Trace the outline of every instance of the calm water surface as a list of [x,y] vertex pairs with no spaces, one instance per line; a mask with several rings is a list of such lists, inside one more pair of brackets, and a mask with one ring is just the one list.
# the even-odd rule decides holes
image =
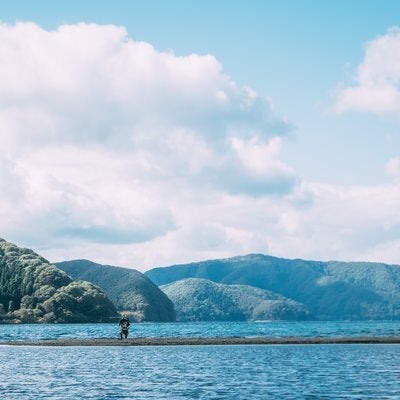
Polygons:
[[[28,347],[0,346],[0,399],[10,400],[57,399],[205,399],[260,400],[271,399],[400,399],[400,345],[261,345],[257,346],[211,346],[87,347]],[[259,336],[274,337],[297,336],[305,337],[372,336],[400,336],[400,323],[389,322],[274,322],[244,323],[153,323],[133,324],[131,336],[150,337],[178,337]],[[117,324],[62,324],[56,325],[0,325],[0,341],[66,338],[116,337],[118,332]]]
[[400,399],[400,345],[274,345],[266,346],[255,346],[110,347],[70,347],[66,348],[42,347],[0,347],[0,363],[1,367],[0,398],[13,399],[164,399],[318,399]]
[[[131,324],[131,336],[146,337],[214,337],[229,336],[252,337],[256,336],[273,337],[286,337],[290,336],[309,337],[371,336],[400,336],[400,321],[385,321],[373,322],[369,321],[355,322],[336,322],[212,322],[190,323],[151,323]],[[103,338],[118,337],[118,323],[110,324],[38,324],[16,325],[0,325],[0,341],[17,340],[27,340],[65,338]]]

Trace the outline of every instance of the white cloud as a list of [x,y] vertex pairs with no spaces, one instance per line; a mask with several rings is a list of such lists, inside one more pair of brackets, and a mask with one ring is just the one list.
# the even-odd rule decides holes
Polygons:
[[132,144],[153,132],[158,136],[175,128],[191,129],[211,143],[224,142],[232,129],[235,136],[250,137],[257,134],[267,138],[287,130],[289,125],[273,114],[269,100],[261,97],[248,88],[239,88],[232,79],[222,73],[221,66],[213,56],[193,54],[185,57],[178,57],[171,53],[162,53],[155,50],[150,44],[131,40],[123,28],[85,24],[60,26],[56,31],[47,32],[34,24],[20,23],[14,26],[0,25],[0,45],[0,94],[1,124],[7,130],[8,144],[11,149],[21,145],[22,140],[26,145],[69,144],[87,144],[105,142],[109,145],[124,146]]
[[313,201],[306,206],[300,207],[295,203],[289,204],[283,204],[278,212],[280,218],[275,227],[274,233],[269,240],[269,248],[273,254],[285,257],[295,257],[325,260],[333,259],[340,260],[355,260],[399,263],[398,254],[395,250],[400,236],[400,214],[397,209],[400,202],[400,188],[395,185],[363,187],[345,187],[316,183],[302,183],[311,194]]
[[386,164],[385,168],[387,175],[391,177],[395,182],[399,182],[400,184],[400,157],[394,157],[389,160]]
[[[145,243],[154,251],[156,240],[173,236],[177,230],[183,230],[192,239],[195,232],[204,232],[198,247],[215,246],[224,236],[218,222],[212,226],[204,225],[207,216],[197,208],[209,206],[203,197],[216,201],[228,191],[253,196],[290,193],[298,182],[295,174],[279,160],[279,146],[276,138],[291,129],[288,123],[273,112],[270,99],[261,97],[252,88],[240,87],[222,71],[220,63],[211,55],[191,55],[183,57],[157,51],[151,44],[131,40],[124,28],[91,24],[65,25],[54,31],[47,31],[32,23],[18,23],[14,25],[0,25],[0,172],[2,235],[17,242],[41,248],[49,255],[70,254],[71,248],[99,249],[101,244],[107,253],[110,246]],[[258,167],[254,169],[245,158],[250,151],[257,157]],[[202,215],[203,219],[197,223],[192,213]]]
[[234,157],[228,165],[229,170],[226,174],[225,181],[229,188],[233,192],[245,192],[249,191],[254,194],[262,195],[271,191],[272,186],[275,193],[280,195],[290,193],[297,184],[298,179],[294,171],[285,164],[279,159],[280,153],[281,141],[279,137],[275,137],[268,142],[261,142],[256,136],[249,140],[245,140],[237,138],[232,138],[231,145],[235,153]]
[[[261,97],[253,89],[240,87],[224,73],[218,61],[212,55],[179,57],[171,53],[160,53],[149,44],[131,40],[123,28],[85,24],[60,26],[56,31],[47,32],[34,24],[21,23],[12,26],[0,25],[0,222],[0,235],[19,244],[32,247],[53,261],[77,258],[88,258],[99,262],[143,268],[154,266],[259,252],[286,257],[357,259],[368,257],[389,261],[394,259],[398,243],[400,220],[398,209],[400,194],[397,183],[382,187],[344,188],[301,181],[295,172],[281,160],[282,137],[291,127],[285,120],[276,115],[268,98]],[[387,172],[396,178],[399,162],[393,158],[387,165]]]
[[105,150],[78,149],[74,147],[39,149],[18,162],[24,181],[23,189],[20,193],[20,201],[17,205],[7,195],[3,196],[0,214],[3,222],[12,209],[14,217],[6,229],[12,236],[21,237],[25,242],[48,246],[62,238],[67,244],[71,239],[102,243],[129,243],[145,241],[162,234],[175,227],[169,207],[163,207],[157,198],[158,192],[150,185],[146,188],[137,181],[132,180],[129,172],[125,168],[134,168],[136,164],[127,159],[115,159],[115,153]]
[[360,110],[378,114],[398,114],[400,110],[400,92],[399,88],[400,78],[400,30],[397,28],[392,28],[386,34],[375,39],[368,43],[367,42],[364,60],[358,67],[354,80],[354,84],[343,88],[339,91],[337,99],[336,108],[337,112],[343,112],[351,110]]
[[[400,188],[394,185],[371,187],[345,187],[305,182],[293,194],[279,198],[267,196],[255,197],[218,193],[186,188],[184,201],[179,201],[182,191],[177,191],[177,196],[171,200],[171,209],[176,226],[165,234],[148,241],[132,244],[113,244],[97,247],[85,242],[71,246],[66,250],[62,248],[47,250],[50,258],[64,259],[76,257],[80,254],[84,254],[89,258],[100,261],[111,260],[114,264],[132,266],[142,269],[159,266],[252,253],[264,253],[287,258],[299,258],[319,260],[353,260],[398,263],[398,251],[400,232],[400,214],[397,209],[400,202]],[[298,198],[303,199],[305,191],[312,202],[299,202]]]

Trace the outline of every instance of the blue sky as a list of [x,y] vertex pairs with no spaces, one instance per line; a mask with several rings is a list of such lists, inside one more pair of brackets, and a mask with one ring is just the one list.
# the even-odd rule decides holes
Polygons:
[[[395,50],[384,52],[384,42],[377,38],[388,38],[396,50],[397,36],[388,32],[390,28],[400,26],[400,3],[396,1],[200,1],[72,1],[66,2],[34,1],[0,2],[0,20],[11,28],[3,33],[17,49],[31,34],[30,49],[42,45],[43,53],[34,51],[35,62],[23,68],[22,76],[29,75],[35,65],[48,66],[50,74],[63,75],[62,67],[53,65],[50,48],[42,34],[27,28],[12,29],[17,22],[31,22],[44,32],[56,32],[61,25],[74,26],[81,22],[102,27],[105,43],[115,32],[105,33],[104,26],[125,27],[120,43],[144,41],[154,47],[155,54],[172,54],[178,70],[190,77],[180,86],[178,73],[167,87],[175,93],[164,99],[165,89],[155,74],[143,93],[144,102],[124,94],[130,103],[129,112],[148,115],[135,129],[134,150],[128,155],[127,145],[115,145],[141,117],[132,121],[117,109],[122,103],[97,104],[81,86],[80,98],[89,98],[93,105],[85,111],[93,123],[90,140],[82,140],[77,131],[88,128],[81,115],[62,102],[57,107],[57,114],[46,104],[31,124],[21,127],[7,114],[2,121],[7,145],[3,153],[3,181],[21,179],[12,193],[19,198],[35,193],[39,198],[29,211],[29,203],[22,203],[20,212],[6,213],[3,236],[20,244],[33,247],[51,259],[84,258],[145,268],[152,266],[253,252],[271,253],[278,256],[329,259],[357,259],[396,262],[400,243],[397,234],[400,217],[397,208],[400,171],[400,121],[396,103],[382,97],[389,81],[394,92],[399,79],[397,72],[384,70],[370,60],[377,54],[387,58],[387,64],[396,66]],[[193,113],[184,112],[185,100],[176,93],[209,84],[180,64],[183,58],[192,54],[203,56],[191,62],[190,69],[214,73],[221,92],[228,93],[233,109],[222,116],[220,108],[208,110],[200,88]],[[141,171],[137,164],[131,165],[133,158],[164,172],[157,176],[146,171],[130,175],[112,190],[120,192],[127,186],[126,203],[108,196],[109,187],[128,166]],[[163,127],[146,124],[163,114],[156,106],[160,102],[168,105],[171,118]],[[15,101],[15,109],[26,105],[26,97],[41,104],[50,101],[34,90]],[[114,160],[118,154],[122,165],[109,164],[115,176],[106,171],[96,177],[100,158]],[[257,97],[251,109],[238,117],[239,106],[253,96],[240,90],[249,86]],[[34,150],[16,151],[17,137],[37,143]],[[77,64],[92,68],[92,76],[100,71],[83,55],[72,54]],[[87,30],[71,29],[62,37],[85,35],[88,45],[95,40]],[[25,220],[44,227],[33,234],[20,223]],[[198,150],[189,162],[183,158],[185,144]],[[83,168],[94,173],[81,182],[77,171]],[[10,107],[17,97],[16,93],[0,101]],[[230,93],[225,85],[227,75],[236,88]],[[56,125],[67,116],[74,120],[67,125]],[[149,200],[159,196],[166,201],[150,205]],[[163,129],[178,132],[166,140]],[[171,158],[162,150],[163,146],[172,146]],[[42,77],[45,87],[50,86],[55,80]],[[96,80],[90,87],[104,95]],[[117,98],[122,97],[123,86],[116,86]],[[114,157],[103,147],[106,143],[115,151]],[[79,166],[75,157],[91,160]],[[130,80],[129,64],[122,76]],[[102,76],[113,82],[114,77],[101,71]],[[185,175],[176,160],[191,172]],[[14,51],[15,63],[24,56]],[[102,186],[98,198],[90,194]],[[357,72],[361,69],[367,70],[365,79]],[[133,57],[139,57],[143,49],[136,49]],[[88,208],[99,212],[88,217]],[[155,96],[147,99],[150,86]],[[131,91],[139,90],[136,82],[132,84]],[[27,133],[32,123],[38,127]],[[114,217],[98,218],[103,213]]]

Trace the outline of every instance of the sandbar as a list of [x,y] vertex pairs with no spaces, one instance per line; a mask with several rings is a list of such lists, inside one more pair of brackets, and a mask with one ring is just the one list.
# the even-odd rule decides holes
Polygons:
[[200,337],[156,337],[134,337],[126,339],[108,338],[62,339],[28,340],[0,341],[0,345],[27,346],[60,346],[64,347],[69,346],[177,346],[200,345],[298,345],[321,344],[400,344],[400,336],[387,336],[385,337],[285,337],[281,338],[271,337],[216,337],[212,338]]

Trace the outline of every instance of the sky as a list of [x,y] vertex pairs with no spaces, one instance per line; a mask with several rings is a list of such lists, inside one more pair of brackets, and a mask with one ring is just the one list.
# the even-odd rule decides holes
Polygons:
[[319,260],[370,261],[400,264],[400,3],[396,1],[241,1],[154,1],[0,1],[0,237],[36,251],[52,262],[84,258],[101,263],[131,267],[143,271],[153,267],[257,253],[281,257]]

